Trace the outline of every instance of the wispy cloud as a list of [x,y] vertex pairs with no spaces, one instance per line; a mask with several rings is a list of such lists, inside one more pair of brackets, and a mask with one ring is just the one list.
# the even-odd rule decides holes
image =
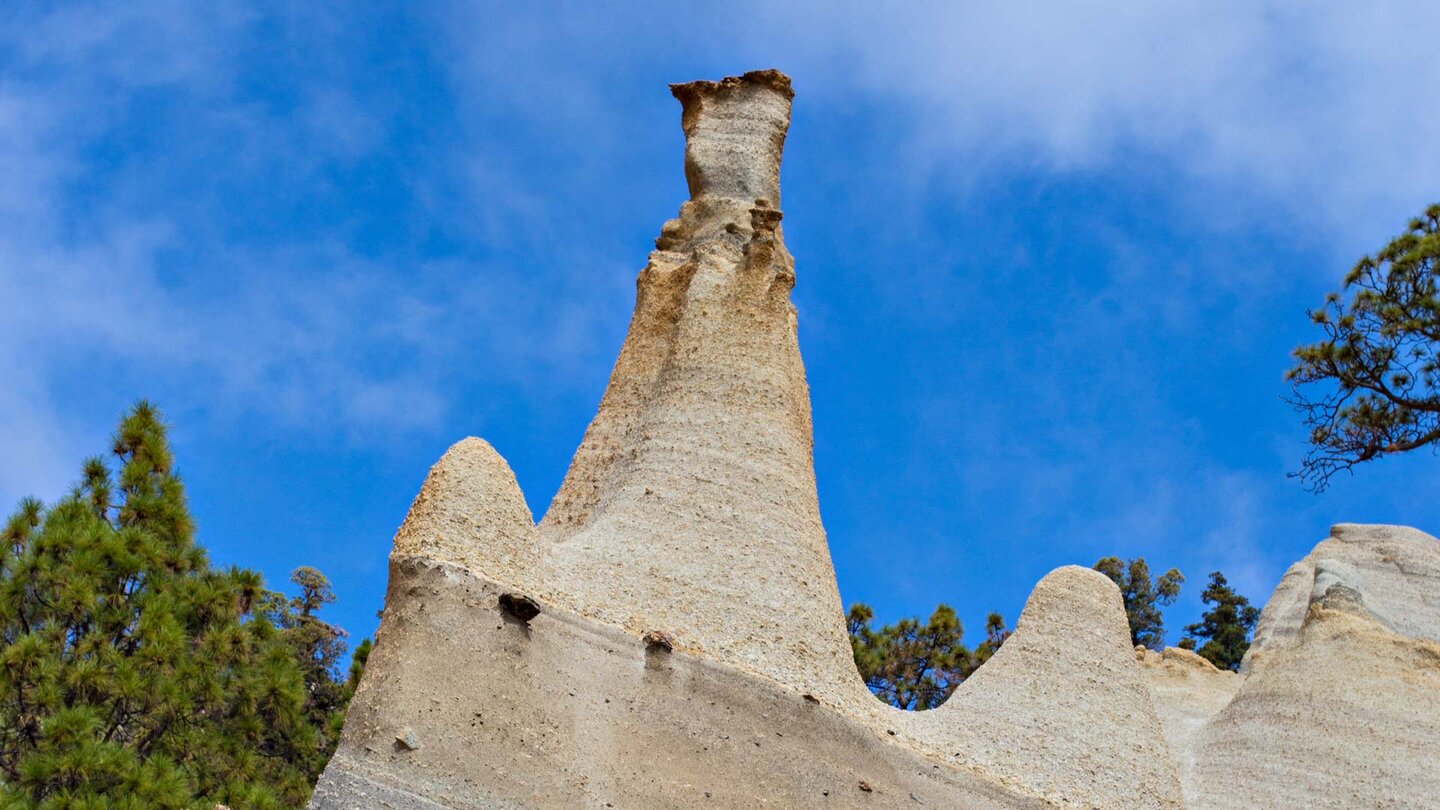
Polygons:
[[[401,116],[396,87],[366,94],[346,72],[345,49],[304,48],[317,40],[335,44],[358,32],[339,16],[298,12],[264,19],[226,5],[200,10],[166,3],[137,3],[119,7],[82,5],[30,10],[0,31],[5,68],[0,88],[0,295],[8,313],[0,322],[0,368],[7,370],[0,444],[9,447],[0,479],[0,503],[32,490],[53,497],[110,415],[64,401],[56,393],[82,366],[138,396],[165,396],[176,408],[251,412],[307,432],[351,437],[436,428],[448,413],[458,379],[561,377],[575,363],[606,362],[594,336],[615,331],[590,316],[595,299],[613,299],[623,275],[586,255],[573,257],[588,275],[568,278],[546,298],[528,286],[524,252],[560,246],[559,229],[515,175],[479,145],[432,137]],[[373,223],[376,214],[356,209],[356,190],[332,192],[337,177],[353,186],[375,171],[400,172],[381,181],[416,197],[408,212],[415,223]],[[433,257],[418,249],[430,227],[485,246],[485,258],[451,248]],[[279,63],[302,64],[315,74],[257,75],[248,50],[280,47]],[[285,210],[297,221],[314,218],[315,230],[284,222]]]
[[1253,217],[1257,207],[1283,210],[1289,224],[1315,228],[1391,227],[1437,195],[1434,178],[1440,175],[1440,108],[1424,102],[1425,89],[1440,83],[1440,53],[1429,40],[1440,23],[1440,7],[1425,2],[1304,6],[1243,2],[1140,4],[1123,2],[1019,4],[937,2],[907,5],[901,14],[868,3],[763,4],[749,10],[744,30],[750,54],[784,63],[803,75],[802,91],[835,100],[854,93],[895,102],[912,151],[897,164],[948,182],[994,168],[1009,172],[1028,166],[1048,171],[1144,170],[1147,163],[1176,166],[1186,179],[1174,189],[1176,198],[1230,196],[1235,216]]

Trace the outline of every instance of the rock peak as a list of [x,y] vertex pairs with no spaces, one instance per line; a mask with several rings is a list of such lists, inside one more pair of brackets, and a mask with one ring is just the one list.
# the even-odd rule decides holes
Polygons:
[[833,694],[855,685],[838,594],[818,510],[813,468],[809,399],[790,296],[795,270],[779,229],[779,169],[792,98],[788,78],[775,71],[758,71],[716,82],[697,82],[671,87],[682,103],[691,199],[665,228],[637,282],[636,309],[605,395],[541,527],[553,576],[593,615],[640,632],[659,629],[723,662],[765,675],[802,691]]
[[789,77],[774,69],[749,72],[717,81],[700,81],[671,85],[671,93],[682,103],[682,127],[686,136],[685,170],[691,199],[723,198],[780,207],[779,169],[794,95]]

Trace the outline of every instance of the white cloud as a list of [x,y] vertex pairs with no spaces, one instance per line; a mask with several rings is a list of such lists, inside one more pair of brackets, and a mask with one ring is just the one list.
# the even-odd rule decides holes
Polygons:
[[58,411],[32,373],[13,364],[15,359],[0,353],[0,379],[7,381],[0,388],[0,473],[0,515],[6,515],[20,497],[35,496],[50,500],[74,481],[80,458],[87,452],[72,440],[73,431],[60,422]]
[[1203,578],[1212,570],[1222,569],[1233,588],[1262,605],[1268,595],[1278,583],[1279,576],[1291,561],[1277,558],[1267,550],[1269,535],[1266,517],[1277,511],[1264,501],[1268,490],[1265,479],[1251,472],[1225,471],[1209,473],[1204,482],[1203,499],[1197,511],[1207,516],[1202,537],[1194,555],[1200,563],[1200,568],[1192,572],[1191,589],[1197,592],[1203,588]]
[[1432,3],[1306,4],[1232,2],[1138,3],[1114,1],[1088,3],[910,3],[900,12],[874,3],[762,4],[752,11],[765,19],[744,26],[753,56],[780,62],[799,75],[798,92],[835,99],[858,90],[872,98],[898,101],[907,112],[911,153],[896,160],[923,175],[941,169],[947,178],[995,167],[1034,166],[1046,171],[1141,170],[1150,161],[1176,166],[1192,185],[1174,189],[1179,201],[1199,191],[1229,195],[1237,217],[1268,208],[1316,229],[1359,224],[1393,229],[1440,193],[1434,180],[1440,173],[1440,110],[1427,93],[1440,83],[1440,52],[1432,37],[1440,25],[1440,7]]
[[[378,426],[396,430],[436,425],[447,407],[433,372],[418,371],[393,358],[426,351],[435,328],[455,328],[461,312],[440,319],[435,288],[415,290],[401,274],[384,273],[323,235],[262,249],[224,236],[231,200],[211,186],[280,164],[297,183],[331,162],[350,160],[375,147],[381,123],[357,112],[353,100],[324,87],[304,96],[293,116],[278,121],[234,92],[248,17],[161,3],[135,3],[122,8],[75,6],[35,14],[0,31],[9,53],[0,80],[0,284],[0,378],[0,506],[29,493],[53,499],[70,483],[81,457],[102,447],[115,403],[169,391],[173,408],[253,411],[292,425],[349,435]],[[149,162],[112,164],[100,146],[138,132],[171,144],[140,155]],[[178,120],[147,120],[143,105],[160,98],[185,110]],[[125,392],[73,389],[75,376],[128,381]],[[200,163],[183,193],[165,197],[165,184]],[[203,267],[166,259],[178,251]]]

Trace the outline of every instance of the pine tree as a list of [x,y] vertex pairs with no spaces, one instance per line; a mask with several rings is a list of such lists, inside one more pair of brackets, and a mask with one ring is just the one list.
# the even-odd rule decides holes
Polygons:
[[[211,566],[200,547],[158,410],[142,401],[123,417],[111,449],[117,472],[102,457],[85,461],[81,481],[68,496],[48,508],[32,498],[22,501],[0,535],[0,808],[184,808],[222,803],[236,810],[302,806],[332,744],[331,729],[317,721],[306,685],[322,680],[296,660],[301,638],[317,638],[310,661],[333,660],[332,640],[306,624],[329,588],[301,592],[310,602],[275,616],[260,615],[256,608],[274,601],[255,572]],[[285,635],[302,624],[307,632]]]
[[365,637],[353,650],[348,679],[346,685],[351,697],[355,692],[363,675],[373,644],[371,639]]
[[1120,588],[1131,633],[1132,644],[1158,650],[1164,648],[1165,632],[1160,607],[1172,604],[1178,596],[1184,578],[1178,570],[1172,568],[1157,580],[1152,580],[1147,563],[1143,558],[1132,559],[1127,563],[1114,556],[1102,558],[1095,564],[1094,569],[1106,575]]
[[1296,475],[1316,491],[1324,489],[1332,475],[1368,461],[1440,443],[1440,205],[1431,205],[1378,253],[1361,259],[1344,280],[1345,301],[1341,293],[1330,293],[1321,308],[1309,314],[1324,335],[1321,341],[1295,349],[1296,365],[1287,373],[1295,388],[1291,403],[1302,414],[1309,431],[1310,450]]
[[857,603],[851,607],[847,620],[857,665],[867,685],[876,696],[896,707],[908,710],[930,709],[940,705],[972,669],[970,653],[963,643],[963,628],[953,609],[946,605],[939,605],[925,624],[911,617],[873,631],[870,625],[874,613],[868,606]]
[[1250,644],[1249,637],[1259,619],[1260,611],[1232,589],[1223,575],[1219,571],[1211,573],[1208,585],[1202,594],[1203,603],[1214,606],[1202,615],[1200,622],[1187,626],[1184,630],[1194,638],[1187,638],[1186,649],[1196,649],[1195,637],[1206,642],[1199,646],[1197,652],[1220,669],[1238,670]]
[[1001,613],[991,612],[987,618],[985,640],[972,652],[963,644],[963,627],[952,608],[941,603],[924,624],[917,618],[908,618],[877,629],[872,628],[873,610],[863,603],[854,603],[847,614],[847,625],[857,669],[866,684],[879,699],[905,710],[923,710],[940,706],[958,686],[995,653],[1011,634]]
[[323,731],[323,745],[315,750],[306,770],[318,773],[333,753],[343,723],[344,711],[353,692],[345,681],[336,677],[340,659],[346,648],[344,631],[320,620],[316,614],[322,607],[336,601],[329,580],[319,570],[306,566],[292,571],[291,582],[299,587],[299,594],[289,600],[281,593],[267,592],[261,596],[256,612],[275,626],[300,668],[305,694],[303,713],[307,724]]
[[992,612],[987,615],[986,630],[986,639],[976,646],[972,654],[972,669],[977,668],[990,659],[1010,636],[1012,632],[1008,627],[1003,616],[997,612]]

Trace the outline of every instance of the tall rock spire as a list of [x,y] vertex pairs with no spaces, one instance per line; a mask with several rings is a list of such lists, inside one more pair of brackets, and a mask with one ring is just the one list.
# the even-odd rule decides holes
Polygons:
[[564,582],[581,610],[636,631],[663,630],[684,645],[800,689],[821,689],[839,673],[853,682],[840,604],[819,514],[813,469],[810,407],[790,295],[795,273],[779,227],[779,168],[792,98],[789,79],[775,71],[758,71],[716,82],[695,82],[671,87],[682,105],[690,199],[665,227],[638,281],[636,310],[605,396],[542,526],[555,582]]

